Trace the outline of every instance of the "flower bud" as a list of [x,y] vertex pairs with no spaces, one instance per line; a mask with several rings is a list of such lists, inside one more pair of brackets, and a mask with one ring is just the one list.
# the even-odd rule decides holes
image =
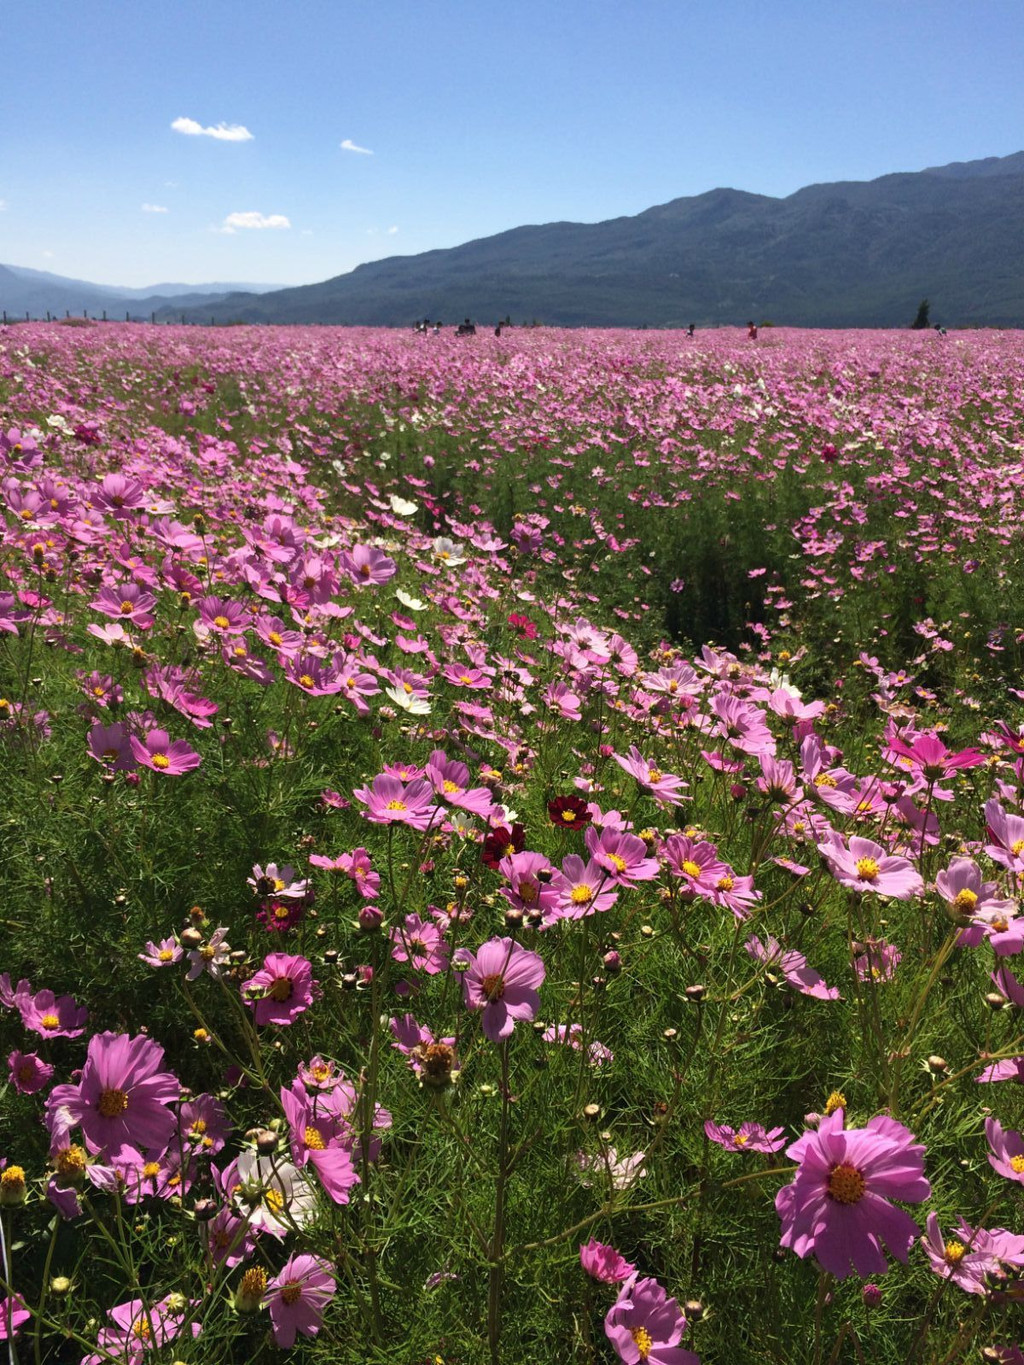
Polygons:
[[16,1165],[10,1165],[0,1173],[0,1207],[10,1208],[19,1206],[25,1202],[27,1192],[24,1168]]
[[383,912],[377,905],[363,905],[358,912],[357,927],[362,932],[377,932],[385,921]]
[[267,1288],[267,1272],[262,1266],[254,1266],[245,1271],[237,1289],[234,1302],[236,1310],[243,1313],[249,1313],[258,1311]]

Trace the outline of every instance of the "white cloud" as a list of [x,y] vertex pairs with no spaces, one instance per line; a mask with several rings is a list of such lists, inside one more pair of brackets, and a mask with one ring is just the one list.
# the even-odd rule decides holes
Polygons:
[[366,155],[371,155],[375,154],[371,150],[356,144],[351,140],[347,138],[340,143],[340,149]]
[[278,214],[264,215],[256,211],[233,212],[227,216],[219,227],[213,230],[226,235],[233,235],[240,229],[289,229],[292,225],[286,216]]
[[141,211],[150,214],[165,214],[169,212],[167,207],[156,204],[147,203],[141,204]]
[[393,225],[387,229],[387,235],[393,235],[397,234],[399,230],[397,226]]
[[174,131],[191,136],[207,136],[218,140],[237,142],[252,140],[254,135],[242,125],[220,123],[213,126],[204,126],[192,119],[180,116],[174,120],[170,126]]
[[48,259],[52,259],[54,256],[54,252],[51,250],[43,250],[41,254],[43,258]]
[[0,212],[6,211],[8,206],[6,200],[0,199]]

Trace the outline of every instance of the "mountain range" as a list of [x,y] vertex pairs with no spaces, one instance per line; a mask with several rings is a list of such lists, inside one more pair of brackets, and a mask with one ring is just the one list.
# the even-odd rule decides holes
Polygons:
[[48,312],[60,318],[67,312],[80,316],[84,312],[97,317],[106,311],[115,319],[125,313],[134,318],[148,318],[154,312],[172,306],[187,307],[203,306],[234,292],[243,291],[252,296],[281,287],[273,284],[245,283],[218,283],[200,284],[162,283],[143,288],[102,285],[15,265],[0,264],[0,308],[12,318],[22,318],[26,312],[33,318],[45,317]]
[[7,302],[20,290],[51,288],[52,276],[0,265],[0,305],[12,313],[117,308],[167,321],[408,326],[422,318],[492,324],[500,318],[567,326],[683,327],[770,321],[779,325],[896,327],[909,325],[922,298],[930,299],[931,320],[957,325],[1024,326],[1024,151],[1006,157],[960,162],[876,179],[811,185],[781,199],[724,187],[671,201],[638,214],[592,224],[561,222],[516,228],[452,248],[377,260],[318,284],[279,289],[271,286],[161,285],[140,299],[140,291],[112,291],[75,280],[62,285],[93,294],[93,302]]
[[492,323],[499,318],[572,326],[700,326],[753,320],[805,326],[907,326],[924,296],[930,300],[932,320],[955,325],[1024,326],[1024,151],[1012,155],[889,175],[874,180],[811,185],[781,199],[723,187],[597,224],[563,222],[517,228],[455,247],[371,262],[322,283],[253,295],[235,294],[202,311],[222,322],[408,325],[420,317]]

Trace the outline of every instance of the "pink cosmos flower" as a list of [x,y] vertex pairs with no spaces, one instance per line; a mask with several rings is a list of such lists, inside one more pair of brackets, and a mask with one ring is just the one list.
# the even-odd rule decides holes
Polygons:
[[1024,872],[1024,817],[1005,812],[996,798],[991,798],[984,807],[989,839],[985,851],[992,859],[1018,874]]
[[339,565],[355,585],[362,586],[386,582],[397,573],[396,563],[378,548],[357,544],[340,556]]
[[[973,859],[965,857],[953,858],[947,869],[940,870],[936,876],[935,888],[938,894],[961,916],[971,916],[992,908],[1006,911],[1011,915],[1015,912],[1012,905],[998,898],[998,888],[996,882],[983,882],[980,869]],[[980,941],[980,934],[975,941]]]
[[545,977],[544,963],[539,955],[524,949],[510,938],[493,938],[482,945],[476,955],[466,952],[463,958],[469,964],[463,975],[463,987],[466,1006],[473,1011],[482,1010],[482,1028],[485,1035],[494,1042],[511,1036],[516,1020],[529,1021],[535,1019],[539,1006],[538,989]]
[[21,1296],[17,1294],[9,1294],[0,1301],[0,1341],[11,1341],[18,1333],[20,1329],[31,1317],[31,1313],[27,1308]]
[[89,1017],[88,1008],[78,1005],[70,994],[56,997],[51,990],[45,989],[32,996],[21,995],[15,1001],[25,1027],[45,1038],[67,1037],[72,1038],[80,1036]]
[[19,1094],[28,1095],[37,1093],[46,1087],[54,1073],[54,1067],[44,1061],[35,1053],[25,1053],[19,1050],[13,1050],[7,1058],[9,1080]]
[[896,968],[902,959],[902,954],[899,949],[883,940],[868,941],[864,951],[853,958],[853,967],[860,981],[870,980],[876,983],[887,982],[893,978]]
[[431,754],[426,767],[426,778],[433,786],[434,790],[441,799],[448,804],[480,816],[485,819],[489,818],[493,809],[492,795],[486,787],[469,788],[470,775],[468,766],[457,760],[449,760],[443,751],[435,750]]
[[822,977],[808,965],[806,958],[796,950],[784,950],[779,942],[770,936],[765,944],[756,936],[752,936],[744,945],[747,952],[765,964],[776,965],[789,985],[800,993],[819,999],[830,1000],[840,999],[839,988],[829,987]]
[[222,926],[217,928],[207,941],[198,948],[189,951],[188,958],[190,965],[186,979],[190,981],[195,980],[205,972],[215,979],[219,979],[229,963],[231,948],[226,939],[228,929]]
[[897,736],[889,738],[886,747],[892,753],[905,760],[908,770],[920,776],[926,784],[933,784],[951,777],[955,772],[982,764],[985,760],[984,755],[973,749],[952,753],[935,733],[916,734],[908,741]]
[[681,880],[683,893],[709,896],[717,881],[728,871],[728,866],[719,859],[716,847],[707,841],[696,841],[683,834],[672,834],[665,841],[661,851],[670,873]]
[[414,780],[406,785],[396,778],[381,774],[374,778],[369,788],[355,789],[353,795],[368,807],[363,817],[374,823],[385,824],[401,823],[419,831],[427,830],[441,814],[433,799],[434,791],[431,784],[421,779]]
[[605,1318],[605,1332],[621,1361],[628,1365],[699,1365],[699,1357],[678,1345],[688,1325],[675,1298],[669,1298],[663,1287],[654,1278],[632,1279],[627,1280]]
[[[947,1241],[942,1234],[937,1215],[931,1211],[926,1220],[926,1232],[920,1240],[933,1271],[940,1276],[950,1280],[966,1292],[979,1295],[988,1295],[990,1279],[1003,1278],[1004,1274],[999,1260],[993,1252],[991,1235],[983,1229],[972,1229],[960,1219],[956,1236]],[[1020,1243],[1024,1246],[1024,1238],[1017,1238]]]
[[[550,1043],[556,1043],[577,1051],[583,1050],[583,1028],[578,1022],[567,1026],[563,1024],[552,1025],[545,1029],[541,1036],[543,1041]],[[614,1053],[597,1039],[590,1041],[587,1047],[587,1060],[593,1067],[599,1067],[614,1060]]]
[[684,798],[682,792],[688,785],[684,780],[671,774],[667,774],[647,761],[635,746],[630,746],[627,757],[615,753],[611,755],[619,766],[636,780],[639,786],[653,797],[659,806],[672,805],[679,805]]
[[603,869],[609,881],[618,885],[627,885],[657,878],[659,870],[658,860],[647,856],[647,848],[642,839],[624,831],[611,828],[599,828],[593,825],[585,831],[584,840],[593,862]]
[[861,1278],[883,1273],[888,1269],[882,1244],[904,1264],[920,1229],[908,1215],[890,1202],[891,1198],[915,1204],[931,1196],[931,1186],[924,1176],[924,1148],[903,1125],[886,1116],[873,1117],[864,1129],[844,1129],[844,1110],[838,1109],[787,1149],[787,1156],[801,1163],[792,1183],[779,1191],[775,1202],[782,1226],[781,1245],[793,1249],[802,1259],[813,1253],[824,1270],[843,1280],[853,1269]]
[[[109,1310],[107,1315],[113,1326],[102,1328],[97,1337],[97,1352],[84,1358],[81,1365],[100,1365],[113,1359],[123,1359],[131,1365],[138,1365],[147,1351],[161,1348],[180,1334],[189,1304],[181,1295],[168,1295],[157,1303],[148,1305],[142,1298],[134,1298]],[[200,1324],[194,1321],[190,1326],[193,1339],[200,1334]]]
[[448,963],[449,949],[437,924],[430,921],[425,921],[415,914],[410,914],[405,917],[403,925],[392,928],[390,934],[392,945],[391,956],[396,961],[410,963],[412,967],[429,975],[434,975],[444,970]]
[[455,1037],[445,1037],[437,1041],[429,1028],[419,1024],[411,1013],[407,1013],[401,1018],[392,1018],[388,1023],[395,1040],[392,1044],[393,1048],[407,1057],[409,1065],[415,1074],[429,1084],[446,1084],[452,1077],[452,1072],[458,1070],[458,1063],[454,1049]]
[[171,741],[169,735],[165,730],[154,728],[146,733],[142,741],[132,735],[129,742],[136,762],[164,776],[178,776],[195,769],[202,764],[202,757],[183,740]]
[[559,918],[577,919],[610,909],[616,902],[618,895],[614,882],[608,871],[592,857],[586,864],[580,856],[573,854],[565,857],[560,871],[555,873],[551,882],[551,889],[556,895]]
[[145,951],[137,954],[138,958],[153,968],[159,968],[173,965],[180,961],[184,954],[184,950],[174,937],[168,937],[158,943],[151,941],[147,942]]
[[275,1345],[290,1349],[295,1343],[297,1333],[312,1338],[316,1338],[322,1323],[324,1310],[334,1294],[336,1286],[330,1263],[322,1258],[307,1253],[290,1257],[277,1276],[269,1282],[264,1300],[269,1309]]
[[615,1284],[627,1280],[636,1273],[635,1265],[628,1263],[616,1249],[609,1245],[598,1242],[592,1237],[588,1243],[580,1246],[580,1261],[582,1269],[596,1281],[607,1284]]
[[96,721],[90,729],[87,739],[87,754],[112,772],[125,771],[133,771],[136,765],[127,728],[122,722],[115,722],[106,726]]
[[923,879],[906,858],[891,855],[881,846],[868,839],[852,836],[847,847],[840,835],[833,833],[830,839],[817,845],[832,875],[843,885],[861,892],[872,892],[883,897],[905,900],[923,892]]
[[244,1002],[253,1010],[256,1025],[272,1024],[288,1027],[319,996],[319,988],[312,976],[312,964],[304,957],[273,953],[265,956],[263,968],[241,985],[240,990]]
[[148,630],[153,626],[155,619],[151,613],[156,604],[155,595],[133,583],[125,583],[103,588],[91,604],[91,608],[122,623],[129,623],[141,630]]
[[53,1134],[56,1125],[80,1126],[88,1150],[114,1157],[125,1147],[163,1151],[176,1128],[176,1117],[169,1107],[179,1099],[181,1087],[175,1075],[162,1070],[164,1049],[147,1037],[104,1032],[90,1038],[87,1055],[78,1084],[56,1086],[47,1100],[47,1121]]
[[309,887],[309,882],[296,876],[294,868],[289,865],[279,868],[276,863],[270,863],[265,869],[259,864],[254,865],[251,877],[247,879],[247,885],[260,897],[273,897],[280,900],[305,898]]
[[343,853],[332,859],[321,855],[311,854],[309,860],[311,865],[327,870],[342,872],[354,882],[357,892],[365,899],[375,899],[379,895],[380,875],[373,870],[370,855],[364,847],[358,847],[350,853]]
[[781,1126],[767,1131],[761,1124],[750,1121],[744,1122],[738,1131],[727,1125],[716,1124],[709,1120],[704,1123],[704,1131],[709,1139],[729,1151],[742,1151],[775,1152],[785,1145],[786,1139],[780,1135],[785,1131]]
[[985,1130],[990,1149],[988,1156],[989,1164],[1000,1174],[1016,1183],[1024,1184],[1024,1139],[1019,1132],[1012,1130],[1005,1130],[995,1117],[986,1118]]
[[289,1088],[282,1088],[280,1094],[285,1117],[289,1125],[291,1154],[298,1168],[312,1165],[325,1191],[335,1204],[349,1203],[350,1191],[361,1180],[355,1168],[349,1146],[341,1141],[342,1135],[347,1136],[347,1124],[342,1124],[326,1107],[323,1092],[314,1092],[313,1096],[307,1095],[301,1080],[296,1079]]
[[546,857],[541,854],[523,850],[500,859],[498,869],[510,884],[500,890],[502,895],[513,907],[529,915],[540,915],[545,923],[553,922],[557,899],[549,874],[555,871]]

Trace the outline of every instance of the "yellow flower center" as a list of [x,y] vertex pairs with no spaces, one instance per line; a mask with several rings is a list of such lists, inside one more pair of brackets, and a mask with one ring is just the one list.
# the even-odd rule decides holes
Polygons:
[[830,788],[834,788],[838,785],[836,779],[827,773],[819,773],[814,779],[814,785],[819,788],[825,787]]
[[588,905],[593,898],[593,892],[592,888],[585,884],[580,884],[572,888],[570,895],[570,900],[575,905]]
[[286,1305],[292,1305],[301,1297],[302,1289],[302,1285],[300,1281],[291,1280],[282,1285],[280,1293],[281,1301]]
[[114,1118],[125,1112],[128,1107],[128,1101],[126,1093],[122,1089],[112,1088],[101,1092],[98,1103],[99,1114],[105,1118]]
[[1020,1155],[1016,1155],[1010,1159],[1009,1164],[1016,1174],[1024,1174],[1024,1156]]
[[306,673],[300,676],[299,681],[301,685],[307,688],[312,688],[314,685],[314,680],[310,674]]
[[996,932],[1005,933],[1008,928],[1008,921],[1004,918],[1001,917],[991,920],[991,926]]
[[661,782],[663,775],[662,771],[659,769],[654,767],[650,767],[649,770],[648,780],[649,784],[655,784]]
[[165,948],[160,950],[157,956],[160,962],[169,962],[173,960],[173,951]]
[[407,806],[403,801],[396,799],[389,801],[384,808],[389,811],[405,811],[409,808]]
[[265,1293],[267,1282],[267,1274],[265,1269],[259,1265],[246,1270],[242,1277],[241,1284],[241,1293],[247,1297],[254,1298],[260,1298]]
[[497,973],[485,976],[481,982],[481,989],[488,1002],[495,1002],[503,998],[505,985],[502,975]]
[[266,1207],[275,1217],[279,1217],[283,1211],[285,1206],[285,1199],[281,1192],[276,1189],[271,1188],[266,1190],[263,1195],[263,1200]]
[[40,1023],[42,1027],[48,1030],[53,1030],[59,1027],[60,1021],[58,1016],[52,1013],[47,1013],[40,1018]]
[[838,1109],[846,1109],[847,1103],[845,1095],[838,1090],[834,1090],[829,1095],[826,1101],[825,1108],[826,1117],[830,1115]]
[[77,1144],[72,1144],[65,1148],[58,1150],[54,1158],[54,1163],[57,1173],[66,1179],[81,1175],[85,1170],[87,1162],[85,1150]]
[[731,891],[735,885],[734,879],[730,876],[726,875],[719,879],[716,883],[716,888],[726,892]]
[[275,646],[280,646],[283,642],[282,636],[277,631],[272,631],[268,633],[268,641]]
[[964,1245],[958,1241],[951,1240],[945,1244],[944,1251],[944,1259],[947,1264],[952,1265],[958,1265],[966,1253],[966,1249]]
[[871,882],[875,881],[879,875],[880,869],[876,860],[870,857],[864,857],[857,860],[856,865],[856,871],[857,875],[861,880]]
[[318,1129],[312,1126],[307,1126],[304,1130],[304,1142],[307,1148],[318,1151],[325,1150],[326,1145],[322,1136]]
[[692,860],[685,860],[682,864],[682,871],[688,876],[695,879],[699,878],[702,872],[702,868]]
[[158,1162],[152,1161],[144,1164],[142,1170],[142,1174],[145,1178],[150,1179],[157,1177],[160,1171],[160,1167]]
[[963,888],[956,896],[953,902],[955,908],[963,912],[969,912],[974,909],[978,899],[977,894],[967,888]]
[[223,615],[219,615],[214,618],[213,624],[222,629],[226,629],[229,627],[230,623],[229,619]]
[[144,1317],[140,1317],[133,1323],[131,1331],[133,1336],[137,1339],[144,1342],[149,1342],[152,1338],[152,1331],[148,1320]]
[[576,818],[576,813],[570,809],[562,810],[562,820],[566,823],[573,823]]
[[446,778],[443,783],[443,791],[449,795],[461,792],[462,788],[456,783]]
[[190,1126],[190,1134],[201,1137],[207,1130],[207,1124],[205,1120],[201,1118],[197,1118]]
[[1017,858],[1024,850],[1024,840],[1016,840],[1011,847],[1011,853]]
[[734,1140],[736,1146],[743,1146],[747,1144],[749,1140],[749,1134],[737,1134]]
[[157,753],[152,756],[152,763],[154,767],[160,770],[166,770],[170,765],[170,760],[166,754]]
[[120,613],[123,615],[131,615],[135,608],[135,605],[131,601],[125,600],[120,605]]
[[631,1335],[637,1347],[639,1354],[641,1360],[647,1360],[654,1343],[651,1335],[646,1328],[642,1326],[630,1329]]
[[833,1168],[827,1181],[827,1191],[830,1197],[841,1204],[854,1204],[862,1198],[865,1192],[865,1180],[863,1174],[855,1167],[848,1163],[841,1163]]
[[277,1002],[282,1003],[288,1001],[293,994],[294,984],[290,977],[283,976],[275,979],[267,992],[267,996]]

